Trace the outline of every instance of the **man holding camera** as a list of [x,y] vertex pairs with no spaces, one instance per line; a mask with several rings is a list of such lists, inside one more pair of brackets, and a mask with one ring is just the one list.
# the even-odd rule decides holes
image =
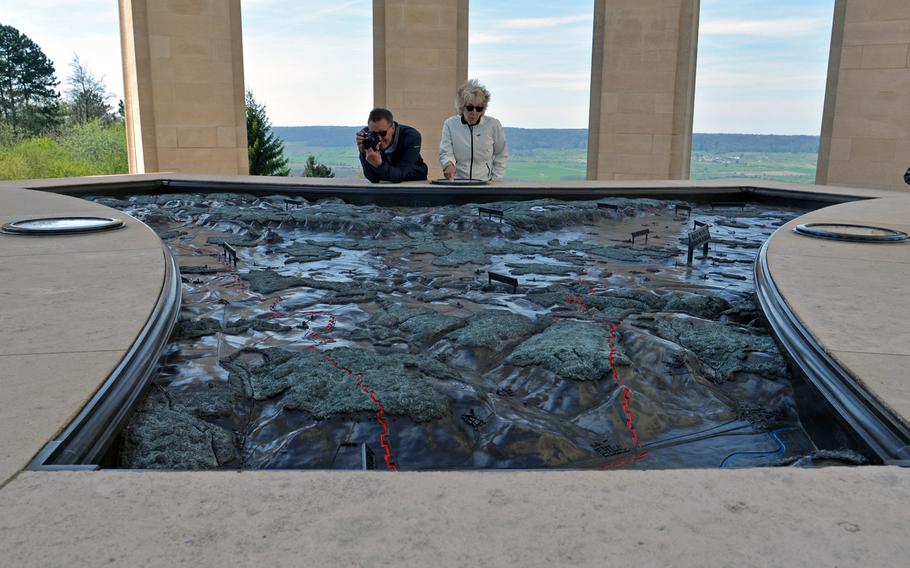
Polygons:
[[367,127],[357,132],[356,137],[360,160],[364,175],[368,180],[374,183],[385,181],[396,183],[404,181],[426,180],[428,169],[420,154],[421,142],[421,134],[414,128],[394,122],[392,112],[383,108],[377,108],[370,111]]

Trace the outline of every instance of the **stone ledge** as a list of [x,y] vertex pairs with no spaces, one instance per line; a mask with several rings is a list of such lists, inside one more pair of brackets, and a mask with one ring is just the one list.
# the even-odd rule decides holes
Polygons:
[[[841,565],[900,565],[910,551],[905,536],[909,529],[904,506],[910,496],[910,472],[896,468],[867,468],[571,472],[340,473],[336,472],[26,472],[16,473],[38,449],[37,438],[21,440],[22,413],[1,412],[0,426],[13,437],[3,440],[4,456],[0,463],[0,548],[16,567],[109,563],[166,567],[182,562],[214,566],[226,563],[296,565],[367,564],[383,558],[404,565],[602,565],[605,561],[684,566]],[[94,368],[66,355],[56,355],[80,380],[59,381],[61,370],[49,359],[45,369],[28,360],[19,366],[40,380],[18,381],[19,394],[0,400],[3,408],[27,400],[42,407],[29,415],[49,430],[59,430],[104,379],[96,376],[114,363],[86,353]],[[271,188],[352,187],[351,183],[162,174],[0,183],[0,211],[9,212],[6,200],[22,186],[75,194],[120,187],[125,191],[161,188],[162,182],[248,184]],[[565,182],[558,184],[501,184],[496,190],[535,188],[605,189],[630,192],[667,189],[736,192],[746,189],[777,195],[813,195],[831,201],[893,196],[896,192],[734,180],[705,182]],[[438,189],[428,184],[401,184],[406,189]],[[21,192],[38,199],[41,192]]]
[[398,566],[602,566],[606,565],[718,567],[783,566],[900,566],[910,552],[906,504],[910,499],[910,474],[892,466],[863,468],[564,472],[453,472],[449,473],[311,472],[155,472],[23,473],[0,492],[0,549],[11,566],[30,567],[113,564],[119,566],[365,566],[388,563]]
[[0,235],[0,257],[3,261],[0,282],[0,358],[5,372],[0,374],[0,444],[0,484],[25,467],[46,442],[55,436],[77,415],[128,352],[156,304],[163,283],[165,266],[161,240],[148,227],[119,211],[71,197],[21,189],[0,189],[2,221],[67,214],[107,216],[124,219],[126,228],[96,234],[55,236]]

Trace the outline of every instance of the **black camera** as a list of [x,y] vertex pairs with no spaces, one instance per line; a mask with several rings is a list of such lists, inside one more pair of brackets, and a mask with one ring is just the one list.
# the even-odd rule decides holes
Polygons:
[[376,150],[381,142],[381,137],[378,133],[370,131],[367,127],[362,130],[363,134],[362,145],[364,149],[369,149]]

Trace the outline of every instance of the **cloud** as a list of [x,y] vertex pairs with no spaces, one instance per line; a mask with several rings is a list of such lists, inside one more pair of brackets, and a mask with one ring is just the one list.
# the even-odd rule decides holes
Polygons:
[[[78,54],[82,64],[98,78],[102,78],[106,88],[113,96],[115,100],[123,97],[122,69],[119,32],[119,18],[116,4],[102,0],[86,0],[79,2],[72,0],[51,0],[40,3],[11,3],[3,8],[2,24],[13,26],[33,40],[53,62],[57,78],[61,83],[57,88],[64,91],[67,87],[66,82],[71,72],[69,65],[74,55]],[[74,27],[73,23],[77,18],[79,25]]]
[[766,19],[762,20],[730,19],[704,20],[700,23],[699,29],[700,35],[741,35],[768,38],[775,38],[796,37],[821,30],[830,25],[829,18],[783,18],[781,19]]
[[788,92],[801,91],[816,91],[825,89],[826,73],[813,69],[809,73],[794,65],[784,69],[780,67],[749,72],[739,71],[728,69],[700,69],[697,78],[697,88],[704,89],[750,89],[759,88],[763,90]]
[[520,29],[535,29],[555,27],[570,24],[584,22],[590,22],[593,18],[592,14],[560,17],[536,18],[526,18],[505,20],[500,23],[502,28],[515,30]]
[[530,88],[545,89],[550,89],[564,91],[571,91],[587,93],[590,89],[591,84],[590,79],[590,73],[542,73],[530,77],[527,84]]
[[317,18],[341,13],[348,17],[355,15],[363,17],[364,16],[372,17],[373,11],[371,5],[366,0],[348,0],[350,1],[338,3],[334,5],[310,11],[308,15],[314,19]]
[[696,96],[694,124],[693,128],[694,132],[736,132],[761,134],[818,135],[820,131],[823,106],[823,98],[796,94],[784,98],[778,97],[770,98],[760,94],[735,98]]
[[489,76],[500,77],[527,77],[527,72],[510,67],[478,67],[472,66],[469,74],[473,77],[485,77]]
[[508,42],[509,38],[507,36],[499,34],[486,32],[470,32],[469,44],[472,45],[502,44]]

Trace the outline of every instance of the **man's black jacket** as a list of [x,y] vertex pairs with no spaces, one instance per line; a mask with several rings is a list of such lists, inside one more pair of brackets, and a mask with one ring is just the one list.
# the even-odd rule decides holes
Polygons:
[[420,156],[421,142],[421,134],[414,128],[396,123],[395,134],[391,145],[381,152],[382,162],[378,168],[366,161],[364,152],[359,155],[364,175],[368,180],[374,183],[385,181],[398,183],[404,181],[427,180],[428,168]]

